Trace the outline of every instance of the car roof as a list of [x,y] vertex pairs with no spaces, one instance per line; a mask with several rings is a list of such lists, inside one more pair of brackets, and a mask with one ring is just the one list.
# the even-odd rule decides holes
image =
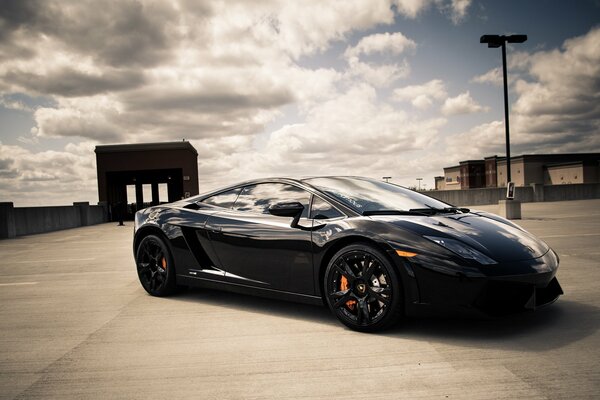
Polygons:
[[313,179],[319,179],[323,178],[332,179],[358,179],[369,180],[372,178],[356,176],[328,175],[326,176],[306,176],[297,178],[287,177],[273,177],[259,178],[243,181],[202,193],[195,197],[203,198],[229,190],[244,186],[262,183],[294,183],[301,186],[307,186],[321,193],[323,192],[308,182]]
[[211,196],[234,189],[250,185],[265,183],[283,183],[294,184],[301,187],[310,192],[316,192],[320,196],[344,210],[348,214],[352,214],[361,215],[358,213],[339,201],[308,182],[306,180],[317,178],[330,178],[334,179],[339,178],[346,178],[369,179],[369,178],[353,176],[312,176],[310,177],[295,178],[287,177],[279,177],[259,178],[240,182],[194,196],[185,200],[194,201],[199,201]]

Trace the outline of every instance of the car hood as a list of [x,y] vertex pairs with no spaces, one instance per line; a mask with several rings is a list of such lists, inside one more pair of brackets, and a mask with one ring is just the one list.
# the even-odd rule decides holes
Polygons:
[[463,214],[441,214],[430,216],[372,216],[374,220],[384,221],[423,236],[449,237],[463,242],[501,263],[506,262],[526,260],[537,258],[545,254],[550,249],[545,243],[528,232],[495,219],[472,213]]

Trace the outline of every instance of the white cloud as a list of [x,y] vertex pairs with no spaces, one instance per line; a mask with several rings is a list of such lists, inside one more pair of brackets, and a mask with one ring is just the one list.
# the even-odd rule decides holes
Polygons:
[[407,50],[416,48],[416,43],[399,32],[391,33],[387,33],[375,34],[363,37],[354,47],[347,47],[344,56],[348,63],[349,67],[345,74],[345,78],[358,78],[360,81],[365,82],[377,87],[390,86],[398,79],[407,77],[411,71],[408,62],[404,59],[402,63],[382,63],[366,62],[361,60],[361,56],[369,56],[375,54],[393,56],[397,56]]
[[565,41],[562,50],[555,50],[535,53],[530,56],[529,73],[535,81],[521,80],[517,82],[515,88],[519,97],[514,106],[514,112],[531,115],[538,114],[556,114],[566,116],[583,116],[590,113],[597,114],[600,110],[600,27],[592,30],[586,35]]
[[502,86],[503,80],[502,73],[500,67],[497,67],[492,69],[481,75],[474,77],[470,82],[481,83],[487,83],[491,84],[495,86]]
[[275,5],[274,9],[279,11],[274,22],[278,28],[284,45],[292,50],[292,55],[297,57],[301,54],[307,54],[319,50],[324,50],[330,41],[342,39],[348,33],[353,30],[362,30],[380,24],[389,24],[393,22],[393,14],[387,1],[358,0],[352,1],[338,0],[327,2],[316,0],[305,2],[289,2],[285,0]]
[[467,11],[473,0],[451,0],[451,19],[454,24],[458,24],[463,21],[467,14]]
[[470,159],[481,159],[482,157],[489,156],[496,154],[505,154],[505,133],[503,121],[492,121],[492,122],[481,124],[474,127],[465,132],[452,136],[446,139],[446,157],[453,162]]
[[460,94],[455,97],[447,98],[442,106],[441,110],[443,115],[448,116],[463,114],[467,114],[479,112],[485,112],[489,111],[489,107],[484,107],[477,103],[471,96],[469,90]]
[[416,119],[405,113],[377,100],[376,92],[371,86],[363,84],[352,88],[338,97],[310,110],[304,123],[288,125],[271,134],[267,147],[270,156],[279,160],[282,168],[296,171],[299,167],[309,174],[314,159],[328,160],[330,173],[341,173],[351,168],[368,172],[397,167],[399,172],[403,169],[400,154],[413,150],[419,150],[428,147],[446,121],[443,117],[424,120]]
[[345,58],[359,57],[361,55],[371,55],[376,53],[398,55],[408,50],[415,49],[416,47],[416,43],[399,32],[394,33],[385,33],[375,34],[363,37],[354,47],[348,47],[345,52]]
[[434,79],[421,85],[411,85],[395,89],[392,96],[395,101],[410,101],[416,108],[423,109],[427,108],[433,104],[434,100],[441,101],[445,100],[448,96],[444,82],[438,79]]
[[417,17],[420,13],[430,6],[433,2],[433,0],[394,0],[394,4],[396,5],[398,12],[408,17],[413,19]]
[[420,14],[428,9],[431,5],[435,5],[438,9],[445,14],[447,14],[454,24],[459,24],[466,18],[468,10],[473,0],[393,0],[398,12],[406,17],[413,19],[417,18]]
[[526,72],[530,78],[518,79],[514,85],[514,92],[518,95],[511,111],[511,132],[515,132],[517,138],[522,135],[524,144],[529,144],[531,150],[560,149],[564,151],[600,151],[600,74],[600,28],[595,28],[585,35],[564,41],[562,49],[537,52],[530,55]]
[[410,65],[405,61],[401,64],[375,64],[362,62],[355,58],[352,58],[349,62],[349,68],[346,73],[346,77],[351,78],[356,78],[360,81],[368,83],[376,87],[389,87],[397,80],[408,76],[410,72]]
[[118,104],[111,96],[97,96],[93,97],[70,99],[61,99],[57,107],[40,107],[34,111],[35,126],[32,133],[38,138],[76,137],[93,139],[98,141],[113,142],[118,141],[124,138],[123,127],[118,125],[115,120],[120,112]]

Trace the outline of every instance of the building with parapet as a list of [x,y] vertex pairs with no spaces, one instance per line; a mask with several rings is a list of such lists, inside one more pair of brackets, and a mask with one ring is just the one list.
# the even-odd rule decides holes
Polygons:
[[[516,186],[527,186],[533,184],[555,185],[560,184],[595,183],[600,181],[600,153],[574,153],[570,154],[528,154],[511,157],[511,177]],[[470,160],[462,161],[457,165],[444,168],[444,176],[435,177],[435,190],[448,190],[493,187],[506,187],[506,157],[491,156],[480,160]]]

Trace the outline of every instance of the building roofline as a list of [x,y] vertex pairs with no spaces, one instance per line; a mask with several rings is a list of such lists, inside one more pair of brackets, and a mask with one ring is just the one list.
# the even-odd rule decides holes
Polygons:
[[570,162],[554,163],[544,165],[547,168],[551,168],[564,166],[575,165],[584,165],[586,164],[582,161],[574,161]]
[[459,164],[457,165],[452,166],[448,167],[444,167],[443,169],[445,170],[447,169],[460,168],[460,165]]
[[187,150],[192,151],[195,155],[199,154],[189,141],[178,141],[176,142],[163,142],[143,143],[123,144],[101,145],[95,147],[95,154],[106,153],[131,152],[137,151],[166,150]]
[[[511,156],[511,160],[515,159],[534,158],[567,158],[569,157],[581,159],[590,158],[596,158],[600,159],[600,153],[555,153],[551,154],[524,154],[515,156]],[[498,157],[498,160],[506,160],[506,157]]]
[[486,161],[482,159],[470,159],[472,160],[468,160],[460,161],[459,165],[470,163],[483,163]]

